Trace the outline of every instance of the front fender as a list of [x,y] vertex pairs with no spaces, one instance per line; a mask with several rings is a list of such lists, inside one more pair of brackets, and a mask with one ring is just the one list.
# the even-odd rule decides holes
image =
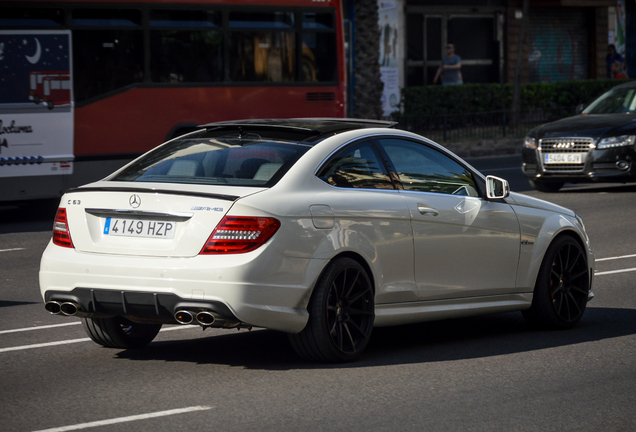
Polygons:
[[533,208],[515,206],[515,211],[519,219],[521,231],[521,248],[517,279],[517,287],[524,292],[532,292],[545,254],[550,244],[560,235],[570,235],[580,242],[586,253],[587,262],[592,274],[594,269],[594,256],[590,249],[586,233],[578,218],[550,211]]

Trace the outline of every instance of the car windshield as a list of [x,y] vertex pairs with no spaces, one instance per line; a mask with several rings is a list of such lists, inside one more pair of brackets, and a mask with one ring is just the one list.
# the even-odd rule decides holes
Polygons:
[[586,114],[602,114],[631,113],[636,111],[636,88],[614,88],[601,96],[590,105],[586,109],[583,113]]
[[265,187],[272,187],[282,176],[310,147],[293,141],[265,139],[253,133],[218,136],[202,131],[169,142],[146,154],[108,180],[117,181],[172,183]]

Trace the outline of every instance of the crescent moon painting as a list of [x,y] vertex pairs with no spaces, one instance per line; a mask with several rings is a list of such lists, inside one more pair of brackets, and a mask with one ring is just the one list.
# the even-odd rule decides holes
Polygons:
[[34,55],[30,56],[25,56],[28,61],[32,64],[36,64],[39,62],[41,55],[42,51],[41,50],[41,46],[39,40],[36,38],[34,38],[36,43],[36,51]]

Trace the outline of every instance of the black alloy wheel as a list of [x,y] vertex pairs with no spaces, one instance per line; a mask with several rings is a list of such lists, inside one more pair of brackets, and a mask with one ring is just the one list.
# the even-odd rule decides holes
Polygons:
[[311,361],[332,362],[344,362],[353,360],[360,355],[370,340],[374,318],[374,292],[372,284],[364,268],[356,261],[350,258],[340,258],[333,261],[328,265],[316,286],[308,308],[309,318],[307,325],[299,334],[290,335],[291,344],[300,356]]
[[105,347],[126,349],[143,347],[149,344],[156,336],[161,328],[161,324],[145,324],[133,322],[123,317],[116,316],[111,318],[86,318],[82,319],[83,327],[90,338],[96,343]]
[[523,311],[524,316],[529,322],[544,327],[556,329],[564,329],[573,327],[582,317],[586,307],[588,299],[590,284],[589,270],[585,252],[579,243],[570,236],[561,236],[550,245],[542,263],[536,283],[532,305],[530,309]]

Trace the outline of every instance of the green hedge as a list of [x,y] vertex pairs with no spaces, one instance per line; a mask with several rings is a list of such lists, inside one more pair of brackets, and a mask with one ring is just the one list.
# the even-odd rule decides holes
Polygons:
[[[508,110],[512,109],[512,97],[513,89],[511,84],[466,84],[454,86],[436,86],[410,87],[402,89],[402,100],[403,112],[399,115],[406,116],[439,115],[445,114],[486,112]],[[589,104],[594,99],[611,88],[624,82],[610,79],[590,80],[568,81],[546,84],[528,84],[522,85],[521,110],[542,109],[553,109],[559,107],[572,107],[582,104]]]

